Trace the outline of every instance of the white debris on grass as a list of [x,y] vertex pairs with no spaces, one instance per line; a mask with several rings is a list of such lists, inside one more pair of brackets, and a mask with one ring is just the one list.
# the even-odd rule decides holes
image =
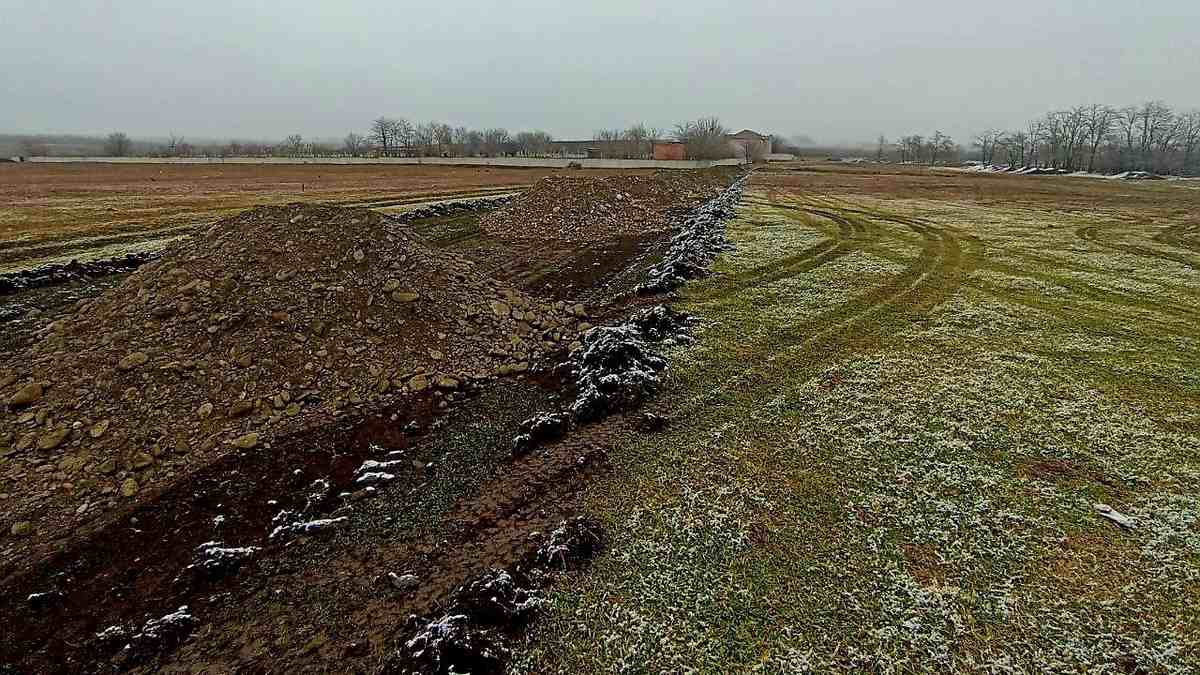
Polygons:
[[280,525],[274,528],[268,537],[272,540],[286,540],[295,536],[316,534],[326,530],[335,529],[348,523],[348,517],[317,519],[304,522],[294,522]]

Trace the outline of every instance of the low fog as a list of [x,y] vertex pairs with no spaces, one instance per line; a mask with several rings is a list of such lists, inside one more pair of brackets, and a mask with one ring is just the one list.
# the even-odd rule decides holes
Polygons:
[[1051,109],[1095,102],[1118,105],[1161,98],[1181,108],[1200,107],[1200,62],[1195,53],[1200,4],[1192,0],[1159,0],[1156,4],[1029,0],[989,3],[847,0],[811,2],[647,2],[628,0],[569,3],[521,0],[510,3],[298,0],[292,3],[188,2],[149,0],[43,2],[0,0],[5,35],[0,42],[0,133],[102,133],[120,129],[140,138],[184,133],[191,138],[278,138],[293,133],[328,138],[366,129],[373,117],[388,115],[474,126],[544,129],[559,138],[589,138],[596,130],[643,122],[660,128],[703,115],[717,115],[730,127],[809,136],[826,143],[869,142],[877,136],[940,130],[962,141],[985,128],[1012,128]]

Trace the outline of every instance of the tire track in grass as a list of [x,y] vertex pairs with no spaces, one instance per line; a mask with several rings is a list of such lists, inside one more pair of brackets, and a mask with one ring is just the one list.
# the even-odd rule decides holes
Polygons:
[[715,282],[714,287],[690,297],[696,300],[724,303],[735,301],[733,297],[737,292],[753,287],[762,286],[806,273],[851,253],[865,249],[866,245],[878,238],[873,228],[857,219],[850,219],[836,212],[799,205],[791,205],[778,202],[766,203],[756,200],[753,204],[788,210],[787,216],[790,220],[804,224],[812,224],[803,216],[817,216],[837,225],[837,233],[833,238],[825,239],[790,256],[724,277]]
[[1056,285],[1081,298],[1153,312],[1161,315],[1189,320],[1200,320],[1200,309],[1183,304],[1167,301],[1157,296],[1140,295],[1112,288],[1100,288],[1078,279],[1038,271],[994,261],[989,261],[979,266],[983,269],[1019,277],[1023,277]]
[[1076,229],[1075,233],[1077,237],[1098,246],[1137,256],[1178,263],[1194,270],[1200,270],[1200,263],[1195,256],[1166,251],[1161,251],[1145,246],[1113,242],[1105,239],[1101,234],[1102,230],[1111,228],[1111,226],[1099,225],[1086,225]]
[[[755,406],[776,395],[780,387],[797,385],[806,381],[837,360],[854,353],[866,353],[885,348],[893,336],[914,323],[926,319],[936,307],[956,292],[974,266],[978,251],[977,242],[969,244],[966,256],[959,237],[949,228],[909,221],[904,225],[921,237],[922,247],[918,256],[905,270],[889,280],[819,316],[753,337],[742,337],[740,351],[722,371],[719,385],[685,403],[679,411],[686,416],[712,405],[717,405],[735,393],[742,402]],[[751,335],[748,325],[727,328],[744,336]],[[755,316],[746,316],[746,323],[753,324]],[[754,364],[744,370],[736,364]]]
[[[1186,319],[1200,318],[1200,309],[1181,304],[1165,302],[1156,298],[1149,298],[1113,289],[1099,289],[1078,280],[989,260],[976,265],[980,268],[1012,275],[1026,277],[1060,286],[1075,294],[1094,301],[1118,304],[1171,316],[1178,315]],[[933,225],[929,220],[886,213],[876,210],[848,208],[850,212],[860,213],[898,223]],[[1017,254],[1028,260],[1061,266],[1064,261],[1060,261],[1031,254]],[[976,238],[966,238],[978,247],[983,245]],[[838,201],[830,196],[828,199]]]
[[[1015,291],[980,279],[968,279],[963,285],[986,294],[1003,303],[1019,305],[1051,315],[1057,320],[1086,322],[1090,331],[1119,338],[1137,338],[1141,334],[1136,330],[1119,328],[1113,325],[1114,313],[1081,304],[1076,300],[1059,299],[1047,300],[1044,295],[1029,292]],[[1160,317],[1136,316],[1128,320],[1155,324],[1159,332],[1185,337],[1190,337],[1200,334],[1200,324],[1189,322],[1183,325],[1178,321],[1173,322]]]
[[1200,225],[1183,223],[1169,226],[1154,235],[1154,240],[1193,253],[1200,254]]

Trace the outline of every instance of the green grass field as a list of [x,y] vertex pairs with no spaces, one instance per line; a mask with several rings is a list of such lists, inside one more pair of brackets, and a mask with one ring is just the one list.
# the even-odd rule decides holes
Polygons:
[[[728,232],[738,250],[719,259],[716,277],[688,286],[678,307],[703,318],[697,344],[675,349],[669,385],[652,407],[673,419],[666,432],[623,437],[610,451],[617,473],[588,487],[586,501],[610,526],[610,549],[588,570],[562,579],[513,672],[1197,672],[1200,662],[1200,257],[1196,190],[1151,186],[1128,203],[1117,192],[1094,201],[1049,195],[1028,199],[874,191],[859,182],[834,188],[758,178]],[[1097,514],[1094,504],[1106,503],[1137,521],[1128,531]]]

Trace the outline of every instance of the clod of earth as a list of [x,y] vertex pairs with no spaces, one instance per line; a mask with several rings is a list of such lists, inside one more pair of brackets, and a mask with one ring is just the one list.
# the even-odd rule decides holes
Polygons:
[[64,597],[62,593],[58,591],[45,591],[47,592],[34,593],[27,595],[26,602],[31,608],[36,611],[44,610],[60,603]]
[[570,520],[563,521],[549,536],[546,542],[536,550],[535,563],[544,568],[562,570],[571,569],[594,557],[603,548],[604,536],[603,527],[597,520],[584,516],[578,516]]
[[497,637],[489,632],[473,627],[468,617],[461,614],[447,614],[438,619],[425,623],[400,649],[386,657],[381,673],[432,673],[437,675],[452,673],[477,673],[481,674],[500,673],[508,652]]
[[645,339],[656,342],[676,340],[686,337],[687,330],[696,324],[696,319],[684,313],[677,311],[666,305],[657,305],[640,310],[630,317],[628,323],[636,327],[639,332]]
[[498,631],[522,625],[529,620],[541,603],[540,599],[516,582],[508,572],[491,568],[451,592],[449,611],[435,620],[411,619],[416,633],[385,659],[383,672],[448,673],[452,672],[499,673],[508,655],[499,638]]
[[519,428],[519,433],[514,440],[512,451],[513,456],[520,456],[528,453],[540,443],[560,438],[569,430],[571,422],[570,415],[560,412],[553,413],[540,413],[522,422]]
[[169,651],[180,644],[187,638],[195,624],[195,617],[191,615],[187,606],[181,606],[175,611],[161,617],[146,621],[140,631],[136,632],[126,626],[112,626],[97,634],[95,640],[95,647],[102,653],[111,653],[115,650],[120,650],[116,657],[117,661],[127,667],[141,663],[165,651]]
[[197,579],[215,580],[227,576],[238,569],[243,563],[258,553],[261,549],[257,547],[224,547],[219,542],[211,541],[198,546],[192,563],[185,568],[184,575]]
[[584,423],[598,420],[611,413],[635,407],[659,387],[660,373],[667,368],[666,360],[654,353],[635,328],[629,326],[595,327],[583,335],[581,348],[571,353],[566,367],[579,390],[569,409],[577,422]]
[[402,592],[407,592],[416,589],[420,584],[420,580],[416,575],[410,574],[398,575],[391,571],[388,575],[388,580],[392,587]]
[[343,526],[348,523],[348,517],[318,519],[301,522],[293,522],[278,526],[270,533],[269,538],[273,540],[285,541],[294,537],[304,535],[311,535]]

